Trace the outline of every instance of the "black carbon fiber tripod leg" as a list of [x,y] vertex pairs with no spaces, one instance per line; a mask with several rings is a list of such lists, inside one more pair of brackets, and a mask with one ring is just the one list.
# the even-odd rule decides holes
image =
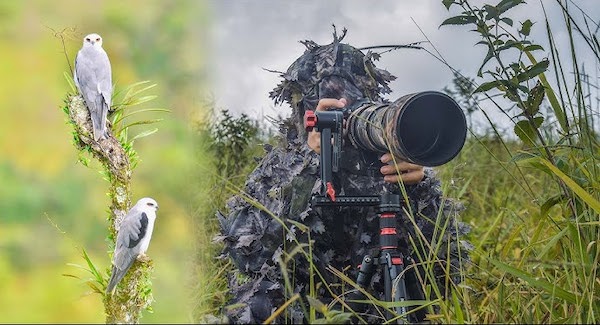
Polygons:
[[[378,263],[383,269],[384,280],[385,300],[389,302],[402,302],[408,299],[406,290],[406,286],[404,276],[404,259],[398,248],[397,227],[397,214],[401,212],[401,204],[400,195],[396,194],[382,194],[378,210],[380,234],[379,238],[381,253]],[[404,306],[395,306],[395,312],[401,318],[397,319],[399,323],[406,323],[408,309]],[[393,317],[392,313],[388,311],[387,318],[390,319]],[[397,282],[397,286],[393,285]]]
[[[395,252],[383,251],[380,261],[384,269],[384,279],[385,297],[386,301],[395,302],[403,302],[408,300],[404,272],[404,262],[402,254]],[[400,316],[397,321],[400,325],[408,322],[407,313],[408,315],[408,310],[406,306],[396,306],[394,309],[397,315]],[[395,316],[388,312],[387,315],[388,320]],[[397,256],[392,255],[396,253]]]
[[[371,281],[375,268],[374,258],[369,255],[365,255],[359,268],[359,272],[357,278],[356,283],[361,289],[367,290]],[[354,301],[363,300],[367,297],[359,290],[357,289],[349,295],[348,304],[353,311],[357,312],[361,312],[365,307],[364,303],[362,304]]]

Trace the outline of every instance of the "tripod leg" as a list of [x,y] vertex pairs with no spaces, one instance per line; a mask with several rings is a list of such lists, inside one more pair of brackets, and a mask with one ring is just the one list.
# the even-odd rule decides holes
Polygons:
[[[386,301],[403,302],[407,300],[407,293],[404,274],[403,273],[404,269],[402,256],[397,257],[393,257],[389,252],[385,252],[383,256],[385,260],[384,282],[385,286],[385,293]],[[395,308],[396,313],[401,317],[398,321],[398,323],[403,323],[407,322],[407,316],[408,310],[406,306],[399,306]],[[394,281],[399,276],[395,290],[392,290]],[[392,291],[394,294],[392,300]]]
[[[407,292],[410,300],[425,300],[424,292],[420,281],[417,275],[418,269],[414,267],[415,263],[413,259],[408,255],[405,259],[405,265],[413,265],[413,267],[405,272],[406,274],[406,281]],[[411,316],[415,322],[421,322],[425,319],[427,312],[425,308],[421,308],[415,311],[411,309]]]
[[[379,211],[380,245],[382,252],[379,264],[383,266],[385,297],[386,301],[395,302],[403,302],[408,300],[406,286],[404,276],[404,263],[402,253],[399,251],[397,233],[397,214],[401,213],[401,200],[398,194],[387,193],[381,195],[380,203],[378,207]],[[407,322],[408,307],[404,306],[398,306],[394,309],[400,317],[397,323],[403,323]],[[388,320],[392,316],[388,311]],[[393,285],[397,282],[397,286]]]

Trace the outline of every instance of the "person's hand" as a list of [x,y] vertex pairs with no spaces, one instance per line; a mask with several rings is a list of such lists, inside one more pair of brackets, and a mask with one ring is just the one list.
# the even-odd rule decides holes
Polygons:
[[[343,108],[347,103],[345,98],[338,99],[328,98],[324,98],[319,100],[318,104],[315,110],[318,111],[325,111],[331,108]],[[314,128],[308,135],[307,143],[310,148],[317,153],[320,154],[321,149],[320,144],[320,132],[316,132]]]
[[380,171],[384,176],[384,181],[390,183],[397,183],[401,178],[404,184],[410,185],[419,183],[424,177],[424,167],[395,158],[395,164],[390,153],[385,153],[380,159],[382,163],[387,164],[381,167]]

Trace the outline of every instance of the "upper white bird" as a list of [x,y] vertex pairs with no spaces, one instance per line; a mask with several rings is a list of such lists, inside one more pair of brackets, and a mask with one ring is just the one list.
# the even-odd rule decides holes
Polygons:
[[83,97],[90,113],[93,127],[93,133],[95,141],[107,137],[106,121],[108,112],[111,105],[112,91],[111,65],[108,56],[102,47],[103,41],[100,35],[93,33],[84,37],[82,46],[77,55],[75,63],[74,80],[77,87],[80,93]]
[[151,198],[141,198],[129,211],[122,221],[119,227],[113,258],[113,265],[110,279],[105,292],[112,293],[118,284],[125,275],[136,259],[142,259],[146,258],[145,253],[147,251],[151,238],[156,217],[156,212],[159,207],[156,201]]

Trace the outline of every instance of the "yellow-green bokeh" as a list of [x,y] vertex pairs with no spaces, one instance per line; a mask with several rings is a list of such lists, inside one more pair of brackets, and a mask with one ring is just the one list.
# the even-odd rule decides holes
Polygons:
[[[132,177],[133,201],[145,196],[155,197],[161,207],[148,255],[155,260],[153,313],[145,312],[141,322],[192,322],[193,273],[195,248],[191,215],[196,208],[190,199],[198,188],[193,178],[202,162],[194,151],[194,135],[189,126],[202,108],[200,103],[206,87],[205,46],[207,42],[205,28],[209,14],[201,1],[0,1],[0,180],[0,322],[104,322],[102,299],[98,294],[86,295],[90,289],[80,280],[62,275],[71,274],[87,279],[92,275],[68,264],[86,264],[79,251],[84,247],[102,272],[109,267],[107,233],[108,184],[99,172],[102,168],[94,161],[87,167],[78,162],[78,152],[71,143],[72,133],[61,107],[70,88],[63,75],[68,73],[85,34],[96,32],[103,36],[105,49],[111,60],[114,82],[118,90],[144,79],[158,85],[147,94],[158,95],[157,99],[139,108],[169,108],[171,113],[146,114],[135,118],[164,118],[161,122],[149,128],[159,127],[159,131],[151,136],[137,140],[134,146],[141,160]],[[132,128],[132,136],[149,127],[140,126]],[[67,61],[59,33],[64,37]]]

